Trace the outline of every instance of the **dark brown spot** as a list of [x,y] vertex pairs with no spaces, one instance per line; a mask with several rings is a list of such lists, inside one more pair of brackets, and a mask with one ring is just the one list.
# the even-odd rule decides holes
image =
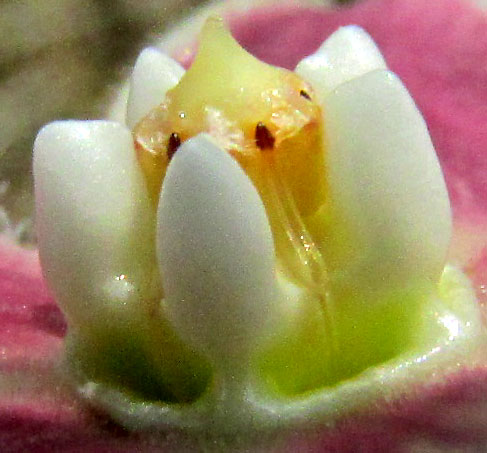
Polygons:
[[306,99],[310,101],[311,101],[311,98],[307,91],[303,90],[300,90],[300,95]]
[[169,160],[171,159],[181,144],[181,140],[179,134],[175,132],[172,132],[170,136],[168,141],[167,150],[167,155]]
[[255,134],[255,138],[256,144],[261,150],[270,149],[274,148],[275,139],[274,137],[267,127],[261,122],[256,125]]

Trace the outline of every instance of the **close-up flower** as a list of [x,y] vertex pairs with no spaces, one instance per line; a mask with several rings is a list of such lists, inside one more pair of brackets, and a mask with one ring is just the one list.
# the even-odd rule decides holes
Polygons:
[[420,451],[482,448],[487,443],[484,302],[485,245],[484,170],[486,72],[477,65],[487,54],[487,21],[480,11],[462,1],[446,0],[433,4],[399,1],[367,1],[337,11],[291,5],[228,14],[226,20],[204,13],[200,33],[166,53],[153,45],[139,53],[130,80],[111,111],[116,120],[57,121],[42,127],[35,141],[33,156],[38,251],[21,250],[4,237],[1,248],[0,289],[2,296],[0,442],[3,451],[180,451],[193,450],[240,451]]

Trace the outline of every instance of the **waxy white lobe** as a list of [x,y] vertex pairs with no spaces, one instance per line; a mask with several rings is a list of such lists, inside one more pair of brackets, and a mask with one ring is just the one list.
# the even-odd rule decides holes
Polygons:
[[325,41],[316,52],[300,61],[295,70],[299,75],[312,84],[319,99],[322,103],[327,93],[331,92],[341,84],[374,70],[381,69],[386,69],[386,64],[381,53],[372,39],[361,27],[354,25],[339,28]]
[[340,28],[325,41],[315,54],[305,58],[297,65],[296,72],[311,83],[322,105],[325,131],[327,172],[330,194],[321,217],[326,219],[326,224],[319,225],[316,240],[321,243],[332,277],[344,284],[374,291],[422,280],[437,283],[443,270],[451,237],[451,215],[448,195],[438,159],[422,116],[408,92],[397,77],[386,69],[386,63],[371,37],[360,27],[352,25]]
[[201,134],[184,143],[174,156],[163,183],[158,212],[157,248],[165,295],[165,312],[181,337],[213,360],[218,368],[227,361],[243,361],[259,339],[276,302],[275,257],[272,236],[263,204],[255,188],[234,159],[216,146],[208,135]]
[[136,160],[131,133],[121,124],[105,121],[64,121],[49,124],[41,130],[35,142],[33,168],[35,180],[36,216],[39,250],[45,276],[67,316],[76,323],[92,319],[107,311],[126,310],[139,289],[141,280],[150,280],[154,260],[154,217],[148,196],[144,178]]
[[413,100],[397,76],[387,70],[372,72],[341,85],[324,98],[324,116],[326,124],[328,174],[330,191],[329,224],[323,246],[331,272],[339,275],[351,284],[356,284],[364,290],[401,285],[427,280],[437,285],[443,270],[451,237],[451,218],[449,198],[440,166],[425,123]]
[[130,90],[127,105],[126,123],[131,130],[150,110],[163,102],[166,94],[169,90],[176,86],[185,71],[183,67],[173,59],[166,55],[158,49],[153,47],[148,47],[141,52],[135,64],[130,81]]

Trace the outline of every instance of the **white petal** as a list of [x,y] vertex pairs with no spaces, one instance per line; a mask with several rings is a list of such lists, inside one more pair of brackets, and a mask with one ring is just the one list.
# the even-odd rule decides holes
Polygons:
[[58,300],[70,318],[85,320],[99,315],[105,304],[116,306],[128,304],[133,294],[140,291],[140,279],[150,279],[151,263],[155,262],[153,233],[154,221],[144,179],[137,164],[131,134],[125,127],[117,123],[102,121],[83,122],[79,121],[66,121],[49,124],[40,131],[34,146],[34,170],[36,201],[36,217],[40,254],[45,275]]
[[167,91],[174,87],[177,84],[184,73],[184,70],[179,63],[155,48],[149,47],[142,51],[137,60],[133,71],[130,83],[130,90],[127,107],[127,126],[132,129],[150,110],[160,104],[164,99]]
[[275,298],[274,253],[272,236],[263,204],[256,190],[236,161],[216,146],[209,136],[202,134],[185,142],[177,152],[170,165],[163,184],[158,214],[158,252],[163,283],[165,290],[167,314],[181,337],[192,344],[217,362],[225,362],[226,358],[237,357],[249,348],[268,317]]
[[375,288],[400,282],[404,285],[416,279],[425,278],[437,283],[443,270],[451,235],[451,217],[449,200],[441,169],[424,120],[406,89],[395,75],[387,71],[375,71],[341,86],[325,98],[324,105],[328,143],[327,148],[331,209],[331,237],[325,245],[331,267],[336,271],[340,269],[350,271],[356,283]]
[[296,72],[313,86],[320,100],[328,93],[333,90],[341,84],[374,70],[381,69],[386,69],[386,64],[379,50],[368,33],[358,26],[353,25],[340,28],[330,36],[314,54],[303,59],[296,67]]

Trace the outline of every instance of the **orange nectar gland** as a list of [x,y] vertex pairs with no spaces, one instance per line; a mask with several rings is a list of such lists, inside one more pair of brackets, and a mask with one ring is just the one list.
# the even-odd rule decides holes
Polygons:
[[191,67],[172,90],[168,92],[164,101],[137,124],[134,130],[134,139],[139,161],[143,169],[154,205],[157,206],[161,184],[170,160],[182,142],[202,132],[209,133],[220,147],[234,157],[254,183],[264,203],[272,228],[279,262],[288,275],[296,282],[308,286],[322,286],[321,282],[325,274],[321,254],[306,228],[306,219],[312,217],[326,201],[326,169],[324,159],[322,114],[320,106],[315,102],[312,88],[295,73],[263,63],[244,50],[234,39],[224,25],[221,18],[210,17],[202,30],[199,50]]

